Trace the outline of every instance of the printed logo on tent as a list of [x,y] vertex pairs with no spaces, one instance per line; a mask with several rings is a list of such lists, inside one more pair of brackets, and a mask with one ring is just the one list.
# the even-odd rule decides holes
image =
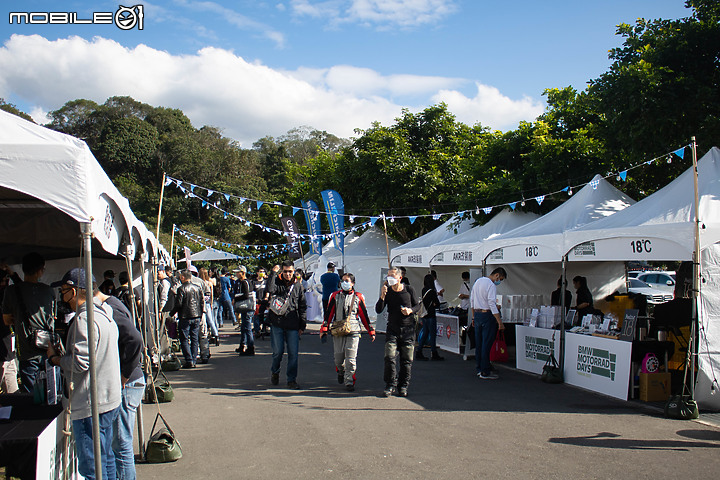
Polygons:
[[488,260],[503,260],[504,258],[504,253],[502,248],[500,248],[490,253],[489,257],[488,255]]
[[416,255],[408,255],[407,258],[407,263],[412,263],[421,264],[422,262],[422,255],[420,254]]
[[601,376],[613,381],[615,380],[616,360],[617,355],[607,350],[580,345],[578,348],[577,363],[576,367],[578,373],[588,376],[595,375]]
[[551,354],[554,350],[555,342],[549,339],[545,338],[526,336],[525,339],[525,358],[528,360],[536,360],[544,363],[549,359]]
[[596,254],[595,246],[595,242],[589,242],[576,246],[573,250],[573,254],[576,256],[595,256]]
[[144,6],[140,4],[129,7],[120,5],[116,12],[93,12],[87,17],[79,17],[77,12],[9,12],[9,24],[79,24],[94,24],[98,25],[103,24],[115,25],[122,30],[130,30],[136,27],[139,31],[144,29]]
[[453,255],[453,261],[460,262],[472,262],[473,258],[473,256],[472,251],[463,251],[461,252],[454,252]]

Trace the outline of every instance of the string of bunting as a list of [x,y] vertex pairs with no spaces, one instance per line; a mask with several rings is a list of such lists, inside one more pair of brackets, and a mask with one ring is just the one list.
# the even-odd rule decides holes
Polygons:
[[[210,208],[211,206],[223,212],[225,217],[230,216],[235,217],[247,225],[255,225],[266,231],[271,231],[288,237],[288,234],[276,229],[252,222],[219,208],[219,202],[223,197],[228,204],[231,200],[237,200],[241,206],[248,201],[248,212],[252,211],[253,203],[258,211],[262,206],[276,206],[282,208],[292,208],[293,217],[298,211],[307,211],[311,213],[328,215],[326,212],[310,210],[306,208],[293,206],[276,201],[266,201],[239,196],[214,190],[166,175],[166,186],[173,184],[183,192],[188,198],[200,198],[203,202],[203,207]],[[374,225],[379,219],[386,218],[392,223],[397,219],[408,219],[412,225],[419,218],[430,217],[434,220],[439,220],[446,216],[463,216],[474,212],[479,215],[481,211],[487,215],[497,208],[509,207],[514,211],[518,204],[524,207],[526,201],[535,200],[540,206],[547,197],[564,193],[568,195],[573,195],[573,189],[581,188],[589,184],[596,190],[598,184],[597,180],[575,185],[569,185],[562,189],[526,199],[523,195],[521,200],[453,212],[410,215],[395,215],[387,216],[383,214],[368,216],[348,214],[340,215],[348,218],[351,224],[357,219],[367,219],[364,223],[349,230]],[[602,178],[606,179],[614,177],[619,181],[627,181],[628,172],[638,168],[658,162],[665,161],[670,164],[674,155],[684,160],[684,150],[691,145],[687,144],[673,151],[643,162],[639,163],[617,172],[606,174]],[[206,190],[206,198],[202,198],[195,192],[199,189]],[[333,238],[331,234],[321,236],[324,240]],[[209,198],[214,196],[220,197],[214,203]],[[303,238],[313,238],[309,235],[296,234]],[[341,233],[347,234],[348,230]]]
[[[252,256],[256,258],[265,258],[275,256],[278,254],[286,252],[289,248],[287,244],[249,244],[251,245],[234,244],[223,242],[186,231],[176,226],[175,231],[186,238],[208,249],[208,244],[219,245],[228,248],[236,248],[248,250],[245,256],[251,256],[251,253],[249,250],[254,249],[257,253],[261,250],[273,250],[268,252],[256,254]],[[222,250],[217,249],[225,253],[229,253]]]

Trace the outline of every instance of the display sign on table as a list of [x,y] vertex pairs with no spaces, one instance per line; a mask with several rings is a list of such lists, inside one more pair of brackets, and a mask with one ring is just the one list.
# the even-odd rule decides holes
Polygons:
[[608,395],[620,399],[627,400],[631,361],[632,343],[605,338],[580,334],[566,333],[565,342],[565,357],[564,374],[566,383]]
[[638,318],[639,310],[635,309],[626,309],[624,319],[622,324],[622,328],[620,336],[620,340],[632,342],[635,336],[635,330]]
[[437,314],[437,330],[436,343],[437,347],[450,352],[458,354],[460,353],[460,333],[459,320],[457,316],[444,314]]
[[532,327],[520,325],[516,325],[516,364],[518,369],[541,375],[543,367],[552,353],[554,353],[556,359],[560,359],[560,332],[556,330]]

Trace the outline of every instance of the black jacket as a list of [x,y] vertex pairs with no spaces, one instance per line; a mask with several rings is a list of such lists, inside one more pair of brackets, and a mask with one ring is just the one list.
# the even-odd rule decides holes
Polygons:
[[142,342],[142,338],[141,334],[133,323],[131,313],[121,301],[115,297],[111,296],[105,302],[113,309],[113,319],[117,325],[119,334],[118,339],[118,343],[121,373],[129,381],[133,381],[143,376],[141,368]]
[[191,319],[201,317],[204,311],[204,297],[203,290],[197,285],[191,282],[186,282],[181,284],[178,288],[175,300],[175,305],[170,314],[178,313],[179,319]]
[[284,316],[279,316],[270,310],[268,310],[268,318],[273,326],[282,328],[288,330],[306,330],[306,315],[307,305],[305,295],[305,290],[301,282],[297,282],[290,284],[285,283],[282,279],[279,279],[277,273],[271,272],[267,285],[267,291],[270,295],[271,302],[274,296],[276,296],[283,300],[288,296],[290,290],[290,302],[289,307]]

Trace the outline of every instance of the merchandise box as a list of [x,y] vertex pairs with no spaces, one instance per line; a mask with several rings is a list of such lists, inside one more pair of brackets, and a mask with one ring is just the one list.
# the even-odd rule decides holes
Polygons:
[[665,401],[670,397],[671,391],[671,373],[639,373],[639,388],[640,386],[639,400],[646,402],[656,402]]

